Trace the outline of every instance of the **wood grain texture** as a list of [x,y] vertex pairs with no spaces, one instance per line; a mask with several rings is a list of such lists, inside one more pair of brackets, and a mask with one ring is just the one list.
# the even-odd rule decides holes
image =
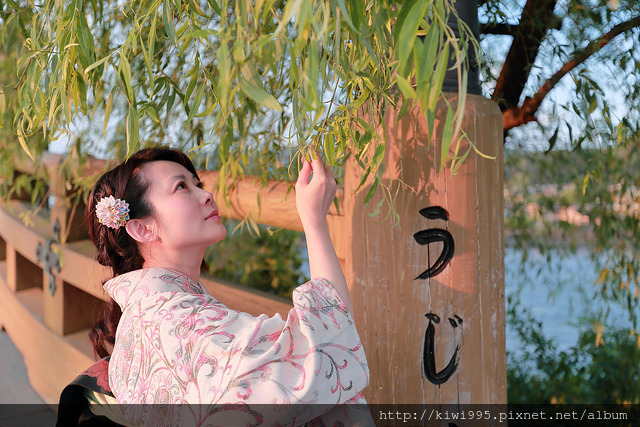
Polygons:
[[[236,219],[251,218],[261,224],[298,231],[304,231],[298,215],[295,203],[295,191],[293,187],[295,182],[270,181],[263,185],[257,177],[245,177],[235,184],[229,179],[228,184],[228,192],[226,198],[214,188],[220,174],[215,171],[199,171],[200,178],[205,182],[205,188],[213,193],[214,198],[217,202],[221,216]],[[338,189],[336,196],[338,203],[338,210],[332,205],[329,215],[329,221],[334,223],[342,220],[341,210],[343,189]]]
[[[472,152],[454,176],[448,168],[440,172],[440,146],[431,142],[425,121],[418,113],[407,113],[400,121],[392,110],[384,119],[388,144],[382,180],[392,192],[399,222],[395,227],[381,215],[372,218],[368,215],[382,198],[379,191],[366,209],[362,204],[370,183],[355,191],[360,178],[359,168],[348,164],[344,192],[346,248],[345,271],[354,301],[356,320],[371,369],[371,384],[365,393],[370,403],[506,403],[506,372],[504,330],[504,280],[502,230],[502,179],[501,116],[496,104],[478,96],[469,96],[463,127],[472,143],[483,152],[497,158],[490,161]],[[439,386],[426,379],[423,364],[425,333],[428,324],[427,313],[439,315],[440,322],[435,325],[435,370],[443,369],[459,346],[458,366],[453,375]],[[424,280],[415,278],[436,261],[442,250],[442,243],[418,244],[413,237],[414,233],[436,227],[449,231],[455,240],[455,254],[449,265],[438,275]],[[441,206],[449,212],[449,220],[423,218],[418,211],[429,206]],[[441,134],[443,118],[440,113],[436,120],[436,136]]]

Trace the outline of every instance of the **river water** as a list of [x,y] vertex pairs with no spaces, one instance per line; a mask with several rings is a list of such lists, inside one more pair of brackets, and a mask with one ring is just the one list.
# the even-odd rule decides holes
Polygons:
[[[583,330],[586,322],[580,322],[581,318],[587,318],[609,311],[607,326],[629,327],[631,323],[624,308],[614,303],[608,303],[596,295],[597,288],[595,284],[599,271],[590,258],[588,248],[580,248],[575,253],[563,256],[557,251],[552,251],[548,259],[535,250],[528,251],[528,259],[523,262],[522,251],[506,247],[505,252],[505,296],[519,299],[519,307],[526,307],[542,325],[542,331],[547,338],[553,339],[558,349],[565,350],[577,343],[580,332],[579,323]],[[517,351],[520,341],[512,328],[507,323],[507,351]]]

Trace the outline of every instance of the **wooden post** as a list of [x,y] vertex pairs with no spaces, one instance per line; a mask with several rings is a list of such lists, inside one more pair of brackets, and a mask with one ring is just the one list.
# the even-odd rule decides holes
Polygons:
[[[481,96],[468,95],[463,128],[471,141],[482,153],[496,157],[491,161],[471,152],[455,175],[447,168],[440,172],[440,138],[446,106],[441,104],[436,120],[436,137],[430,142],[425,118],[418,112],[409,112],[399,121],[396,111],[389,111],[384,118],[387,144],[383,181],[391,190],[398,221],[395,227],[390,219],[384,220],[385,207],[377,217],[369,216],[383,196],[380,189],[365,209],[362,202],[371,184],[355,191],[361,176],[360,168],[352,162],[346,168],[344,197],[345,227],[345,270],[355,307],[355,316],[370,366],[371,381],[365,395],[370,403],[415,404],[459,404],[506,403],[506,373],[503,241],[502,119],[498,106]],[[453,256],[448,264],[443,262],[452,251]],[[465,143],[460,154],[469,147]],[[438,271],[439,261],[444,268]]]
[[43,320],[45,325],[51,330],[60,335],[64,335],[64,319],[65,315],[64,298],[64,289],[63,282],[60,278],[55,278],[55,291],[52,296],[48,288],[49,278],[48,274],[43,272],[42,279],[43,283],[45,283],[45,289],[43,289]]
[[[41,278],[45,284],[43,296],[44,302],[44,323],[52,330],[61,335],[68,334],[92,326],[99,317],[100,305],[96,298],[81,290],[75,288],[58,277],[53,278],[55,289],[52,294],[49,284],[52,279],[46,270]],[[73,205],[67,197],[71,195],[68,181],[60,166],[62,161],[61,156],[51,155],[44,159],[49,177],[51,193],[54,201],[51,209],[50,222],[53,229],[59,227],[59,234],[55,238],[56,242],[52,244],[52,248],[45,244],[43,251],[60,260],[60,268],[77,268],[72,265],[67,266],[64,259],[59,259],[60,255],[49,250],[63,242],[67,243],[88,237],[83,217],[84,207],[82,203]],[[56,268],[53,268],[52,273],[57,273]]]
[[50,187],[54,202],[51,211],[50,221],[52,226],[57,219],[60,227],[60,234],[62,241],[67,242],[75,241],[88,238],[88,233],[83,215],[85,206],[81,199],[77,204],[74,204],[67,198],[72,195],[69,182],[60,167],[62,160],[60,156],[52,155],[45,159],[46,167],[50,182]]

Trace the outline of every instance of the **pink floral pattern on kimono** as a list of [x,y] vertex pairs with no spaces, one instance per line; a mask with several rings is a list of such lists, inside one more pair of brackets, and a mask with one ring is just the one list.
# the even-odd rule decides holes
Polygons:
[[[318,425],[373,425],[373,421],[355,421],[348,405],[334,406],[340,404],[366,404],[361,391],[368,385],[369,371],[364,352],[351,315],[331,283],[323,279],[313,279],[293,291],[293,306],[285,321],[279,314],[254,316],[231,309],[207,293],[203,286],[178,271],[161,268],[149,268],[122,274],[104,284],[105,291],[121,306],[123,312],[117,331],[116,341],[109,366],[109,383],[127,418],[137,425],[240,425],[279,426]],[[223,408],[234,409],[233,424]],[[154,404],[155,410],[141,404]]]

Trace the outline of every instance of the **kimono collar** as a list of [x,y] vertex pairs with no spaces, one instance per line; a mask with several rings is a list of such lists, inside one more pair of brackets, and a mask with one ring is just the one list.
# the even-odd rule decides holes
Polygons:
[[170,293],[207,294],[203,286],[200,282],[196,283],[187,275],[176,270],[158,267],[153,267],[133,271],[117,276],[107,281],[103,286],[104,290],[118,303],[122,310],[132,302],[136,302],[142,298],[155,295],[162,293]]

